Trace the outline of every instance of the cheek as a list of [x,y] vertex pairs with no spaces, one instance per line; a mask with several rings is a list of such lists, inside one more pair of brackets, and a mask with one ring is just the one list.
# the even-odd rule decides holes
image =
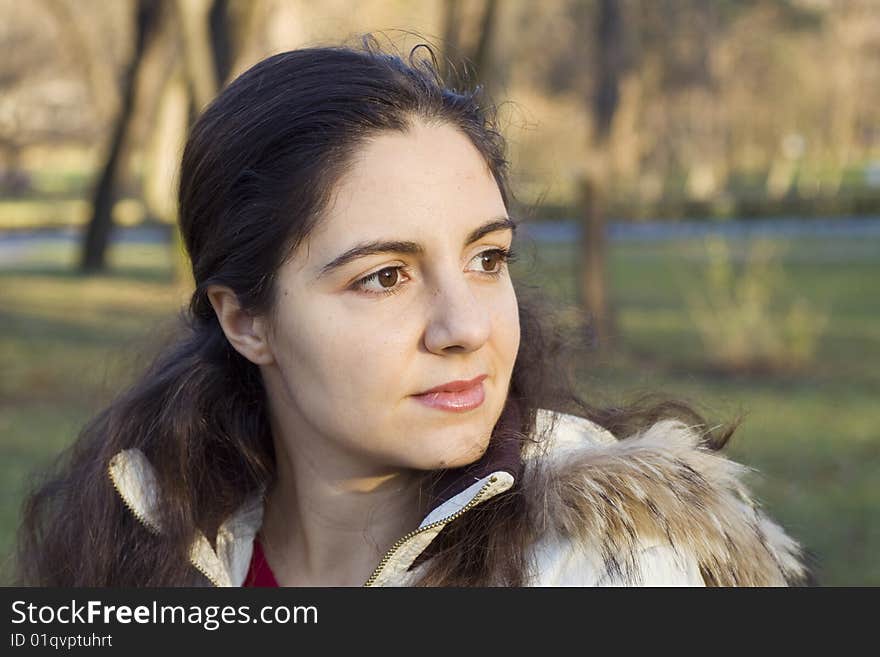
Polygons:
[[493,330],[496,334],[496,342],[502,359],[507,361],[511,370],[519,349],[520,339],[519,308],[515,293],[511,285],[509,292],[500,300],[493,319]]
[[300,322],[289,322],[285,329],[283,361],[280,366],[287,372],[287,378],[303,402],[334,405],[338,410],[374,413],[383,407],[377,400],[391,400],[406,395],[406,344],[410,338],[399,320],[367,321],[362,313],[361,321],[354,321],[351,312],[343,307],[336,309],[325,306],[319,311],[314,313],[299,312]]

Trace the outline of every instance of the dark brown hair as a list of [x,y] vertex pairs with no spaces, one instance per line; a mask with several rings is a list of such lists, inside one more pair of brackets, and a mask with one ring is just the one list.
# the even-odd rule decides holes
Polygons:
[[[276,271],[319,221],[334,187],[364,140],[384,131],[406,132],[414,120],[453,126],[467,136],[487,162],[509,210],[506,146],[497,128],[494,107],[484,99],[480,88],[463,92],[443,85],[431,47],[413,49],[407,58],[381,50],[371,36],[359,47],[308,48],[279,54],[258,63],[227,86],[193,125],[183,156],[179,192],[179,222],[197,285],[174,341],[163,349],[136,382],[89,422],[55,468],[25,501],[18,544],[18,577],[21,584],[64,586],[175,586],[201,581],[188,560],[190,542],[199,529],[211,538],[222,520],[258,491],[272,484],[275,460],[260,369],[230,347],[207,296],[208,285],[221,284],[234,289],[243,308],[255,313],[273,313]],[[667,401],[623,408],[594,408],[575,393],[571,377],[561,376],[565,342],[553,324],[552,315],[524,285],[517,285],[522,341],[514,368],[507,403],[492,440],[509,435],[526,441],[535,431],[536,409],[546,408],[584,415],[621,437],[671,414],[698,426],[703,421],[685,405]],[[435,540],[422,585],[522,584],[530,532],[526,504],[516,486],[449,525]],[[110,458],[120,450],[135,447],[142,450],[157,471],[163,531],[151,534],[124,506],[106,474]],[[706,439],[717,448],[730,432]]]

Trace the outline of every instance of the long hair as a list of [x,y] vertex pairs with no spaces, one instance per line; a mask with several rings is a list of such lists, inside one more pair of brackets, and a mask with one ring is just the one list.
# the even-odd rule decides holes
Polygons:
[[[369,35],[359,47],[315,47],[286,52],[261,61],[227,86],[194,123],[183,153],[179,189],[179,222],[196,285],[190,303],[180,313],[180,327],[173,342],[162,349],[138,379],[84,426],[77,439],[25,501],[18,538],[17,575],[21,584],[60,586],[175,586],[204,582],[188,561],[189,545],[199,530],[211,539],[224,518],[274,480],[276,467],[265,392],[258,367],[230,347],[207,296],[208,285],[223,284],[234,290],[242,307],[252,313],[273,315],[277,270],[318,223],[334,188],[364,141],[382,132],[405,132],[414,120],[452,126],[466,135],[487,163],[509,210],[508,165],[494,107],[479,89],[455,90],[445,85],[430,47],[412,49],[408,57],[383,51]],[[551,310],[524,286],[516,286],[522,335],[506,404],[491,440],[512,436],[525,441],[534,433],[537,408],[579,413],[621,436],[668,415],[685,416],[693,426],[703,422],[687,405],[670,402],[623,408],[595,408],[575,393],[572,378],[564,375],[565,341],[553,324]],[[520,585],[524,580],[530,532],[526,502],[516,486],[450,524],[433,542],[422,585]],[[139,448],[157,470],[162,533],[151,532],[126,509],[106,473],[111,456],[127,448]],[[715,448],[725,441],[730,432],[706,439]]]

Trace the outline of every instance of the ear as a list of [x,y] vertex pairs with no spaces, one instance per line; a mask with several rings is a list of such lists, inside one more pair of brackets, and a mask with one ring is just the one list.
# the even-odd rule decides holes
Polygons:
[[254,316],[241,308],[236,294],[229,287],[218,285],[210,285],[207,290],[207,295],[217,316],[222,329],[229,342],[237,352],[255,364],[260,365],[272,364],[274,360],[267,337],[267,327],[265,321],[260,317]]

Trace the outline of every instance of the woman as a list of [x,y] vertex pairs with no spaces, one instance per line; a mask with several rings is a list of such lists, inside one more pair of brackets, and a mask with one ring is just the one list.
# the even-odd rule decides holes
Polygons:
[[805,576],[797,544],[753,505],[739,481],[744,468],[715,453],[731,432],[714,437],[685,405],[670,403],[639,409],[596,409],[579,400],[548,357],[554,348],[534,301],[517,295],[507,268],[517,224],[510,217],[504,144],[478,94],[445,89],[430,63],[383,53],[367,38],[362,49],[316,48],[283,53],[259,63],[228,86],[195,123],[185,148],[180,177],[179,217],[196,284],[179,340],[159,356],[140,380],[86,426],[62,467],[26,503],[20,541],[20,571],[23,583],[49,585],[551,585],[658,584],[775,585],[800,581]]

